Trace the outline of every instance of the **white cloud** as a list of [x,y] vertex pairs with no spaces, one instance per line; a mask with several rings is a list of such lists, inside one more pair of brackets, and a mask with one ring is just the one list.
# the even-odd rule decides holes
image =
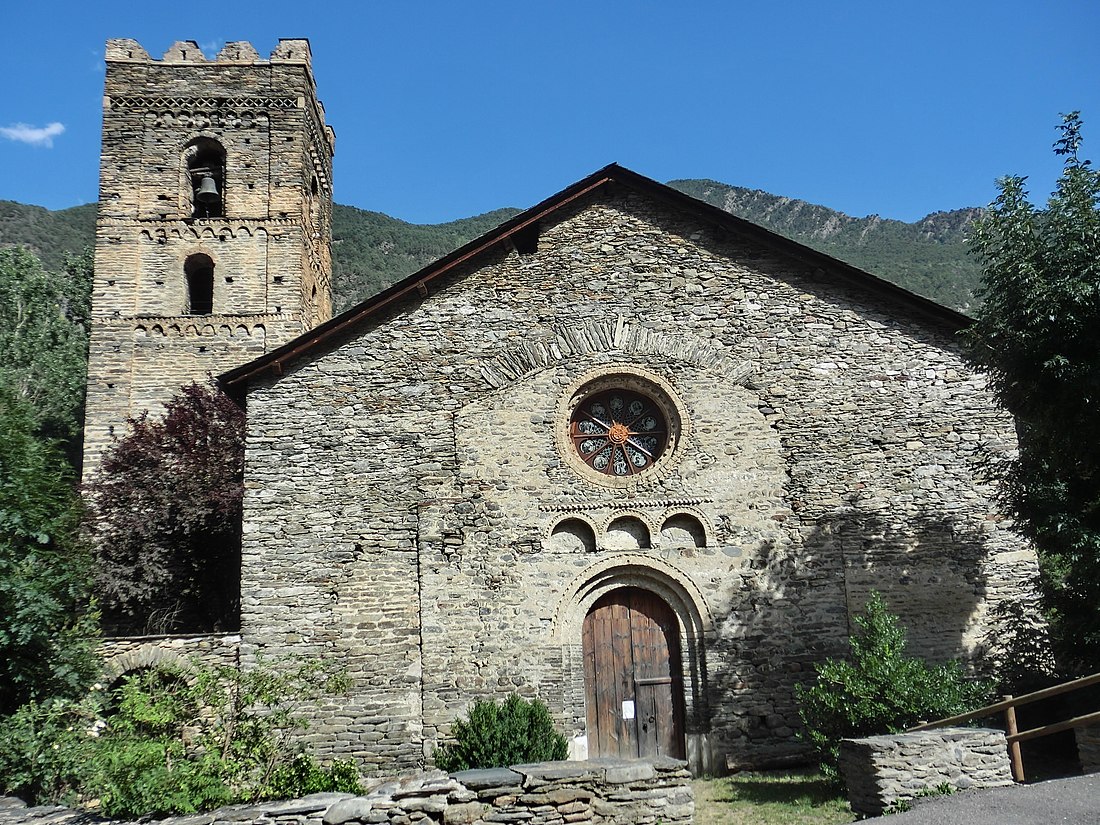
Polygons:
[[37,127],[22,123],[17,123],[10,126],[0,127],[0,136],[13,141],[25,143],[33,146],[52,147],[53,143],[53,138],[61,134],[65,131],[64,125],[58,122],[54,122],[42,127]]

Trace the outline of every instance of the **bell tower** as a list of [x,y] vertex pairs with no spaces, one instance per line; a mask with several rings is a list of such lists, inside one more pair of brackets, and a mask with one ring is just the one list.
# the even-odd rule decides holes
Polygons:
[[127,418],[158,409],[181,385],[234,368],[290,340],[331,317],[331,172],[335,138],[317,98],[308,40],[284,38],[265,61],[248,42],[227,43],[214,60],[207,60],[194,41],[176,42],[160,60],[152,59],[136,41],[119,39],[107,41],[101,163],[84,442],[84,475],[94,472],[111,437],[122,434]]

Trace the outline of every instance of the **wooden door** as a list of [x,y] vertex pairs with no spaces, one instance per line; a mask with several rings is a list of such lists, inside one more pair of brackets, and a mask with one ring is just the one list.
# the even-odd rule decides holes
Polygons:
[[684,711],[678,623],[672,609],[654,593],[638,588],[623,588],[602,596],[587,614],[583,627],[588,742],[590,755],[635,758],[663,755],[681,758],[685,756],[683,725]]

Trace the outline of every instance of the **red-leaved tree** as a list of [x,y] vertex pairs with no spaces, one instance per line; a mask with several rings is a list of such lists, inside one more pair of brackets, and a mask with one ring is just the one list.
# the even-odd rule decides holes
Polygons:
[[222,392],[194,383],[183,388],[167,405],[163,419],[153,419],[146,413],[129,422],[129,433],[111,447],[88,490],[92,533],[97,556],[96,589],[106,631],[129,634],[228,630],[237,628],[239,620],[240,535],[243,470],[244,412]]

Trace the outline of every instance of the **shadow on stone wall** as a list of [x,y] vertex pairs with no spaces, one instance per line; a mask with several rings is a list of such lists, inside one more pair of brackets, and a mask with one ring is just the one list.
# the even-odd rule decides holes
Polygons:
[[878,591],[908,632],[909,652],[937,662],[957,658],[979,667],[986,652],[986,627],[988,619],[986,564],[990,545],[979,526],[967,524],[950,514],[850,507],[836,510],[820,519],[804,540],[803,553],[835,557],[841,565],[848,634],[854,630],[854,618],[859,615],[872,591]]
[[717,618],[710,659],[723,665],[712,675],[710,699],[712,731],[718,750],[728,754],[730,764],[774,764],[806,757],[808,750],[796,736],[800,725],[794,685],[814,680],[815,665],[830,657],[845,657],[854,622],[872,591],[879,592],[907,630],[910,654],[936,662],[959,659],[976,671],[986,670],[987,581],[985,566],[990,548],[981,531],[950,515],[898,513],[850,507],[831,512],[802,533],[801,543],[764,543],[742,565],[739,587],[732,595],[730,612]]

